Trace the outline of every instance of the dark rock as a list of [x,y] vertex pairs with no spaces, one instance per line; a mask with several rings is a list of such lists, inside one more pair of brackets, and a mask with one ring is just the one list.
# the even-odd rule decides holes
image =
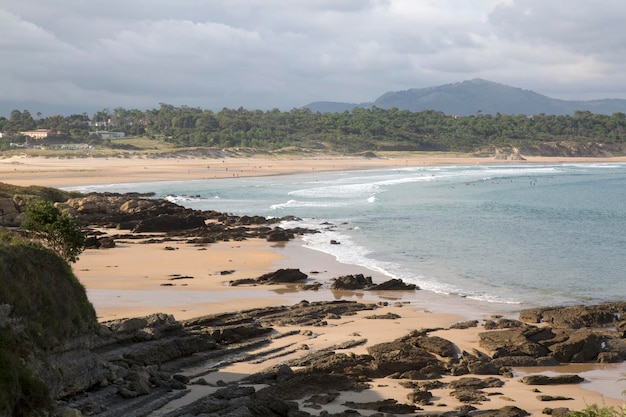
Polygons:
[[454,324],[450,326],[450,329],[466,329],[474,327],[477,327],[478,323],[478,320],[472,320],[468,321],[460,322]]
[[332,402],[337,398],[339,397],[340,393],[338,392],[328,392],[330,393],[317,394],[312,396],[306,400],[304,401],[307,403],[312,403],[320,405],[324,405],[328,404]]
[[294,238],[295,237],[293,233],[282,229],[277,229],[272,230],[267,236],[266,239],[269,242],[276,242],[289,241],[289,240]]
[[364,403],[356,403],[351,401],[344,403],[344,406],[355,409],[369,410],[373,410],[387,413],[398,414],[407,414],[414,413],[418,409],[415,405],[401,404],[397,403],[397,401],[393,399],[388,399],[380,401]]
[[492,362],[488,360],[476,359],[472,360],[467,360],[467,369],[470,374],[481,375],[499,375],[503,368]]
[[484,323],[484,327],[486,330],[503,329],[518,328],[527,327],[524,323],[518,320],[514,320],[501,318],[494,320],[488,320]]
[[471,413],[472,417],[523,417],[531,415],[526,411],[515,406],[506,406],[496,410],[488,410]]
[[538,395],[536,398],[540,401],[544,402],[545,401],[559,401],[572,400],[574,399],[570,397],[560,396],[542,395]]
[[420,370],[430,365],[439,366],[439,362],[435,356],[429,353],[425,349],[411,345],[401,340],[392,342],[384,343],[371,346],[367,348],[368,353],[373,357],[375,361],[374,366],[377,374],[383,377],[396,373],[401,373],[416,370]]
[[554,376],[538,375],[531,375],[521,378],[521,382],[522,382],[528,385],[550,385],[573,384],[578,384],[584,381],[584,378],[574,374],[565,374],[561,375]]
[[529,333],[528,329],[520,328],[514,328],[497,331],[484,332],[479,334],[479,345],[489,351],[493,358],[516,356],[530,356],[534,357],[547,356],[550,351],[545,347],[526,338],[534,333]]
[[100,237],[102,238],[98,238],[98,241],[99,247],[104,249],[113,248],[116,246],[115,240],[113,238],[109,237]]
[[481,402],[488,401],[488,397],[486,396],[485,392],[477,389],[465,388],[461,388],[450,392],[450,396],[454,397],[459,401],[465,403],[476,404],[480,404]]
[[474,377],[464,377],[457,380],[451,381],[448,386],[452,389],[458,389],[462,388],[467,389],[473,389],[494,388],[501,387],[505,384],[501,379],[493,377],[487,378],[482,379]]
[[254,285],[258,283],[257,279],[251,278],[245,278],[243,279],[233,280],[229,281],[229,286],[252,285]]
[[84,248],[87,249],[102,249],[111,248],[115,247],[115,239],[108,237],[87,236],[85,239]]
[[555,366],[559,365],[559,361],[558,361],[553,357],[549,356],[536,358],[529,356],[506,356],[504,357],[500,357],[491,361],[495,366],[502,367],[520,367],[543,366]]
[[321,372],[313,372],[306,371],[298,373],[292,378],[280,384],[271,385],[259,392],[286,400],[295,400],[300,399],[314,395],[338,391],[352,391],[359,392],[369,388],[367,384],[353,379],[344,375],[332,374],[328,374]]
[[184,384],[189,384],[190,382],[190,378],[185,375],[180,374],[176,374],[172,376],[173,379],[178,381]]
[[555,327],[563,327],[575,329],[585,327],[594,328],[611,326],[618,322],[626,311],[626,302],[609,302],[596,305],[565,307],[538,308],[523,310],[520,313],[520,320],[538,323],[545,322],[550,324]]
[[420,336],[422,337],[417,337],[415,341],[416,345],[424,349],[429,352],[440,356],[446,358],[454,358],[457,356],[458,350],[456,346],[450,341],[445,339],[438,336]]
[[309,277],[298,269],[291,269],[280,269],[270,273],[265,274],[257,278],[256,280],[258,283],[267,284],[290,283],[306,280]]
[[352,290],[363,289],[369,287],[373,285],[372,278],[370,277],[366,277],[362,274],[357,274],[355,275],[348,275],[339,277],[332,280],[333,281],[330,287],[333,290]]
[[383,315],[373,315],[363,317],[366,319],[381,319],[392,320],[399,319],[402,317],[394,313],[389,312]]
[[550,415],[554,417],[565,417],[569,416],[571,412],[569,408],[563,407],[558,407],[556,408],[545,408],[542,410],[542,414]]
[[368,290],[375,291],[385,291],[392,290],[396,291],[405,290],[413,290],[420,289],[414,284],[408,284],[404,283],[401,279],[391,279],[380,284],[374,285],[366,289]]
[[170,214],[162,214],[155,217],[148,217],[143,219],[133,228],[132,232],[136,233],[157,232],[167,232],[201,228],[205,226],[205,218],[197,215],[187,215],[183,217]]
[[245,215],[237,219],[236,224],[243,225],[257,225],[266,224],[268,220],[264,217],[260,216],[249,216]]
[[595,359],[602,350],[601,339],[594,333],[586,329],[582,329],[574,332],[567,333],[567,339],[562,342],[553,344],[549,348],[553,356],[560,362],[583,362]]
[[246,396],[247,397],[251,395],[256,391],[254,387],[248,386],[231,385],[220,389],[215,392],[213,396],[219,399],[230,399],[242,397]]

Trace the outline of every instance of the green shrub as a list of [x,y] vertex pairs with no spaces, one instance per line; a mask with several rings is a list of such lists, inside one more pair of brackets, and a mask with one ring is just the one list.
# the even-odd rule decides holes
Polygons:
[[85,236],[76,220],[71,218],[67,213],[63,212],[51,202],[43,200],[37,200],[26,205],[25,213],[26,219],[21,226],[28,231],[29,235],[40,241],[42,243],[53,250],[67,262],[75,262],[84,248]]
[[595,404],[587,407],[581,411],[577,411],[573,412],[568,415],[570,417],[626,417],[626,406],[618,407],[608,406],[600,407]]

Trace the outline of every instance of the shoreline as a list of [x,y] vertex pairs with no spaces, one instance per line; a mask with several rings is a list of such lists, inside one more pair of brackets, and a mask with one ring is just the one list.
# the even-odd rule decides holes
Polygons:
[[358,170],[447,165],[502,165],[535,164],[602,163],[626,163],[626,157],[596,158],[554,157],[528,157],[525,161],[511,160],[502,160],[489,157],[408,154],[402,156],[371,158],[345,156],[309,157],[239,158],[235,157],[217,158],[144,158],[135,156],[126,158],[52,158],[17,156],[0,159],[0,176],[2,182],[23,186],[32,185],[69,188],[77,186],[160,181],[222,179],[242,177],[267,176],[317,172]]
[[[328,289],[303,291],[291,286],[228,287],[225,283],[231,280],[256,277],[279,268],[299,268],[315,281],[326,282],[331,278],[347,274],[364,273],[378,282],[390,278],[360,266],[341,264],[331,255],[305,247],[301,240],[273,244],[257,239],[238,242],[233,241],[194,246],[179,241],[147,244],[120,239],[114,249],[87,249],[72,268],[84,285],[101,321],[126,317],[135,317],[160,312],[172,314],[178,320],[253,308],[295,304],[301,301],[340,300],[388,303],[382,311],[396,313],[401,317],[396,320],[362,320],[360,315],[319,329],[320,336],[309,342],[311,349],[320,349],[357,332],[368,339],[368,344],[387,342],[421,328],[446,328],[456,322],[474,319],[481,321],[496,314],[515,319],[522,305],[502,305],[428,291],[379,293],[358,291],[336,293]],[[365,160],[361,158],[269,160],[227,158],[223,160],[185,159],[151,161],[142,159],[121,160],[109,165],[110,160],[38,160],[0,161],[0,178],[6,183],[58,187],[172,180],[190,180],[209,171],[217,178],[227,179],[234,176],[281,175],[303,172],[381,168],[399,166],[433,166],[445,164],[523,164],[558,163],[553,159],[526,161],[501,161],[488,158],[404,158],[384,160]],[[572,396],[576,399],[543,404],[537,402],[532,388],[510,379],[501,394],[480,408],[516,405],[536,415],[545,407],[562,406],[577,410],[594,403],[603,406],[624,404],[615,388],[626,367],[622,364],[608,366],[586,363],[590,383],[573,386],[540,387],[543,392],[553,395]],[[433,333],[454,342],[463,351],[477,350],[480,327],[468,330],[443,330]],[[395,380],[386,380],[370,390],[381,398],[393,398],[406,403],[405,395]],[[256,370],[251,364],[243,363],[231,366],[211,376],[216,381],[226,373],[245,374]],[[601,163],[626,162],[626,158],[595,158],[588,160],[557,158],[560,163]],[[576,365],[564,365],[557,368],[520,370],[521,373],[557,372],[562,373],[576,372]],[[449,398],[444,398],[449,410],[458,403]],[[351,352],[364,353],[362,345]]]

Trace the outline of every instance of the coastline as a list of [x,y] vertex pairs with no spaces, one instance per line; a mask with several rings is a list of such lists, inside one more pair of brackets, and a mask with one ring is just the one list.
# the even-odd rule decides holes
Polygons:
[[[388,303],[381,313],[392,312],[402,317],[396,320],[360,320],[360,315],[324,328],[320,336],[308,342],[311,349],[320,349],[357,333],[368,339],[368,345],[390,341],[422,328],[444,328],[464,320],[482,320],[493,315],[515,318],[519,308],[515,305],[500,306],[427,291],[388,293],[347,292],[335,293],[327,289],[303,292],[292,286],[227,287],[228,280],[255,277],[278,268],[299,268],[313,279],[323,282],[339,275],[361,273],[372,276],[375,282],[388,278],[377,272],[337,262],[332,256],[305,248],[300,240],[275,245],[265,241],[221,242],[199,247],[177,242],[143,244],[122,239],[114,249],[87,249],[73,267],[76,275],[84,285],[101,321],[161,312],[172,314],[179,320],[257,307],[294,304],[303,300],[312,301],[336,299]],[[210,178],[231,178],[235,176],[276,175],[304,172],[450,164],[468,164],[626,162],[626,158],[589,159],[565,158],[533,158],[526,161],[503,161],[486,158],[423,157],[366,160],[362,158],[288,159],[174,159],[170,160],[122,159],[118,160],[19,158],[0,160],[0,179],[10,184],[67,187],[86,185]],[[619,364],[608,368],[588,364],[593,383],[579,386],[557,386],[541,389],[543,393],[572,397],[576,400],[555,402],[549,407],[564,406],[576,410],[591,404],[618,406],[624,403],[615,393],[616,378],[625,368]],[[531,387],[510,380],[482,409],[516,405],[537,416],[546,405],[537,401]],[[466,330],[443,330],[433,333],[452,341],[464,350],[478,349],[478,328]],[[380,386],[371,390],[380,398],[395,398],[400,402],[406,402],[406,392],[398,387],[397,380],[375,381]],[[235,374],[249,374],[257,369],[246,362],[224,369]],[[576,366],[567,365],[544,372],[576,372]],[[450,407],[460,405],[453,399],[440,400]],[[350,351],[357,354],[365,353],[363,345]],[[215,381],[224,377],[223,371],[211,376]],[[528,369],[523,371],[537,374],[540,370]],[[193,278],[171,280],[177,276]]]
[[605,163],[626,162],[626,157],[596,158],[538,157],[528,157],[525,161],[496,159],[492,157],[456,156],[433,154],[416,154],[410,153],[402,156],[371,158],[345,156],[341,157],[305,157],[239,158],[235,157],[217,158],[148,158],[135,156],[124,158],[52,158],[17,156],[0,159],[0,177],[3,182],[23,186],[34,185],[56,187],[67,187],[87,185],[184,180],[219,179],[331,171],[363,170],[381,168],[451,165],[559,164],[572,163]]

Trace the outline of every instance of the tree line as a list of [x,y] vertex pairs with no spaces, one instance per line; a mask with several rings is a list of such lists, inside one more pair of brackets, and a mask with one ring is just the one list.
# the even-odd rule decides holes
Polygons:
[[162,102],[158,108],[143,111],[135,109],[129,110],[119,107],[111,111],[106,109],[97,112],[90,118],[85,113],[66,116],[33,117],[28,111],[13,110],[9,118],[0,117],[0,131],[11,137],[19,137],[19,132],[32,129],[54,129],[60,131],[64,140],[101,142],[93,133],[97,130],[122,131],[128,136],[144,136],[167,141],[178,147],[240,147],[262,149],[279,149],[292,147],[313,148],[328,148],[341,152],[350,152],[370,150],[430,150],[468,152],[490,146],[511,146],[534,145],[544,142],[563,141],[613,143],[626,141],[626,114],[620,112],[609,115],[597,114],[587,111],[578,111],[573,115],[555,115],[541,114],[533,115],[483,114],[479,112],[471,116],[456,116],[428,110],[416,112],[394,108],[358,108],[340,113],[322,113],[303,108],[281,111],[275,109],[268,111],[225,108],[218,112],[185,106],[177,107]]

